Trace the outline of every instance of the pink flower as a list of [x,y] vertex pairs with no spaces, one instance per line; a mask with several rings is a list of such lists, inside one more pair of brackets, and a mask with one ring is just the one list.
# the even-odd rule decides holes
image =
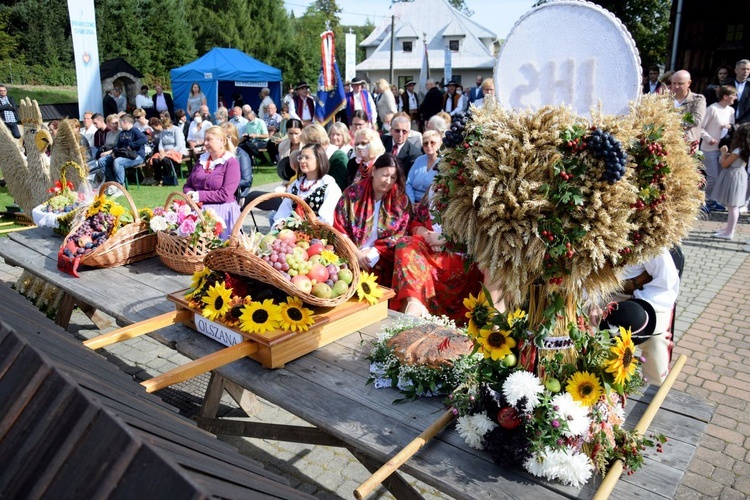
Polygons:
[[162,207],[155,207],[153,210],[153,215],[156,216],[164,216],[165,214],[165,209]]
[[180,225],[178,229],[178,235],[183,237],[192,235],[196,229],[196,223],[195,219],[190,218],[186,218]]

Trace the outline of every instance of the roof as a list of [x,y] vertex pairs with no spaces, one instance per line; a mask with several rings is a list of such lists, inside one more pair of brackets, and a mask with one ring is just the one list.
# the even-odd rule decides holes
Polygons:
[[157,397],[148,393],[127,374],[98,354],[86,348],[46,317],[23,297],[8,287],[0,286],[0,367],[0,464],[0,489],[7,498],[142,498],[171,500],[175,498],[314,498],[288,486],[283,478],[265,470],[261,464],[239,454],[236,449],[199,428]]
[[42,120],[45,122],[67,118],[79,118],[79,111],[78,102],[72,103],[46,104],[39,104],[40,111],[42,115]]
[[356,66],[356,71],[386,70],[390,68],[390,42],[391,16],[395,16],[394,33],[396,38],[414,37],[415,32],[419,41],[412,52],[404,52],[397,47],[394,53],[394,66],[399,69],[421,69],[423,52],[420,42],[425,36],[427,42],[430,66],[436,69],[444,67],[444,52],[446,45],[446,37],[462,38],[460,51],[452,53],[452,68],[494,68],[495,60],[488,46],[497,39],[497,35],[474,21],[450,5],[449,0],[415,0],[411,2],[399,2],[392,5],[389,12],[380,23],[360,45],[366,48],[375,48],[370,57]]
[[100,78],[103,80],[114,76],[119,73],[127,73],[138,78],[142,78],[145,76],[127,62],[124,58],[116,58],[103,62],[100,66]]
[[192,82],[210,80],[263,81],[280,81],[282,77],[282,71],[259,61],[237,49],[229,48],[213,48],[200,58],[188,64],[170,71],[171,82]]

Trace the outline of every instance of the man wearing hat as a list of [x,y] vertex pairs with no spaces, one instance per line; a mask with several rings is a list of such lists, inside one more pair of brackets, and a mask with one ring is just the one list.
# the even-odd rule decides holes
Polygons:
[[673,309],[679,292],[679,274],[669,250],[664,249],[659,255],[643,263],[624,266],[623,272],[623,286],[620,292],[614,294],[612,299],[618,301],[602,321],[599,327],[615,329],[620,326],[630,329],[634,343],[639,346],[645,359],[643,363],[643,374],[650,384],[661,385],[669,372],[669,365],[673,343],[670,329]]
[[456,113],[453,112],[458,109],[458,104],[461,97],[456,91],[457,85],[455,81],[452,80],[447,83],[447,92],[443,95],[443,99],[442,110],[452,115]]
[[315,121],[316,117],[315,108],[316,104],[314,99],[309,95],[310,87],[306,82],[300,82],[296,88],[297,95],[292,98],[289,104],[289,111],[290,117],[298,119],[302,121],[305,126]]
[[370,92],[364,88],[366,82],[361,78],[355,78],[351,83],[352,91],[346,94],[346,106],[348,121],[351,123],[354,112],[358,110],[362,110],[366,113],[368,120],[374,129],[377,122],[377,113],[375,104],[372,96]]
[[401,95],[399,105],[399,110],[408,114],[411,119],[411,127],[413,130],[417,130],[420,113],[419,112],[419,104],[418,97],[414,90],[415,90],[416,81],[411,80],[406,83],[404,92]]

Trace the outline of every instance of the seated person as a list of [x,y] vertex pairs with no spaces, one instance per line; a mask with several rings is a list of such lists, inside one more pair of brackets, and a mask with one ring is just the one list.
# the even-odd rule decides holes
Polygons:
[[267,113],[264,119],[263,119],[266,124],[267,130],[269,137],[281,137],[281,128],[282,116],[277,113],[276,105],[272,102],[270,102],[267,107]]
[[163,180],[165,175],[174,175],[174,179],[175,183],[169,185],[176,185],[176,175],[180,168],[183,157],[188,154],[184,137],[181,128],[173,124],[170,118],[166,117],[161,120],[162,131],[159,134],[158,150],[152,155],[149,161],[153,169],[155,182],[160,186],[164,184]]
[[353,148],[350,142],[350,136],[348,128],[346,124],[342,122],[334,122],[329,129],[329,140],[331,144],[345,153],[348,159],[351,159],[353,155]]
[[416,145],[408,139],[411,128],[411,123],[410,118],[400,115],[392,119],[390,123],[390,135],[383,135],[383,143],[385,150],[396,155],[401,163],[405,174],[408,178],[410,171],[416,159],[422,155],[422,150],[421,145]]
[[324,148],[329,164],[328,173],[335,181],[342,192],[347,186],[347,167],[348,159],[343,151],[336,147],[330,144],[330,139],[324,128],[318,124],[310,124],[304,128],[300,139],[302,144],[306,145],[315,144],[320,144]]
[[281,180],[287,185],[290,179],[295,173],[290,166],[288,158],[292,152],[301,150],[301,138],[303,127],[302,123],[299,119],[293,118],[287,121],[287,136],[278,145],[278,153],[277,172]]
[[374,129],[363,127],[355,132],[355,156],[348,161],[347,168],[347,185],[353,184],[369,176],[376,158],[382,155],[385,151],[380,135]]
[[[144,162],[145,154],[145,145],[148,139],[144,134],[134,127],[134,120],[131,115],[125,114],[120,119],[120,130],[115,148],[103,153],[98,162],[99,169],[103,169],[105,173],[105,177],[107,181],[114,181],[122,185],[125,185],[125,169],[137,166]],[[126,152],[130,152],[130,157],[126,156]]]
[[[632,329],[633,341],[638,343],[645,359],[643,366],[643,376],[652,384],[661,385],[668,374],[672,347],[672,334],[669,330],[674,306],[679,292],[679,275],[669,250],[664,248],[659,255],[643,263],[624,266],[622,276],[624,280],[622,289],[610,298],[618,303],[634,299],[647,312],[648,324],[642,324]],[[594,324],[601,309],[594,308],[590,318]],[[610,316],[603,318],[602,323],[610,322]],[[619,326],[615,321],[609,326]]]
[[239,140],[239,136],[236,126],[230,121],[221,124],[221,128],[224,130],[235,147],[235,154],[240,165],[240,172],[241,176],[238,188],[237,201],[241,208],[243,208],[252,187],[253,179],[253,166],[252,161],[248,154],[243,150],[238,148]]
[[[431,189],[414,208],[407,232],[411,235],[399,239],[396,244],[393,286],[396,296],[390,303],[391,308],[419,317],[428,314],[437,316],[446,315],[458,324],[465,323],[467,310],[462,302],[470,293],[476,296],[481,290],[482,274],[473,262],[467,267],[469,262],[464,254],[446,250],[441,227],[435,223],[430,208],[431,201],[434,193]],[[425,141],[429,137],[425,134]]]
[[[319,144],[307,144],[301,149],[297,159],[299,164],[299,176],[291,183],[287,192],[298,196],[304,200],[322,222],[332,225],[334,218],[334,211],[341,197],[341,191],[336,182],[328,173],[329,169],[329,162],[324,147]],[[293,211],[303,216],[302,208],[288,198],[284,198],[273,219],[273,225],[278,226],[290,216]]]
[[196,158],[205,151],[203,147],[205,131],[212,126],[210,122],[204,120],[200,110],[194,113],[193,120],[190,125],[187,137],[187,144],[192,157]]
[[266,148],[269,137],[269,133],[264,121],[259,118],[252,109],[248,109],[244,116],[248,121],[245,126],[243,137],[241,141],[240,147],[250,154],[251,158],[262,160],[260,150]]
[[[397,158],[390,153],[381,154],[374,162],[371,173],[361,181],[346,188],[336,208],[334,226],[351,240],[357,250],[357,256],[360,267],[364,270],[375,273],[379,284],[388,287],[392,285],[394,258],[396,241],[406,234],[410,216],[410,203],[404,191],[405,183],[403,172]],[[376,136],[376,132],[369,130]]]
[[411,170],[407,176],[406,187],[406,193],[412,204],[419,203],[431,185],[438,169],[438,165],[441,159],[438,153],[442,144],[441,136],[437,131],[429,130],[424,133],[423,138],[423,149],[425,154],[420,156],[415,160]]

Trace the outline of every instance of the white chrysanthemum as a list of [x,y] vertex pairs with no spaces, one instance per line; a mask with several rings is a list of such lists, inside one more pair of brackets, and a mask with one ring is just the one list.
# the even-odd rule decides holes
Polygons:
[[590,478],[593,472],[593,465],[587,455],[578,452],[573,448],[568,446],[560,450],[555,450],[548,455],[548,459],[550,467],[550,475],[564,484],[579,488],[583,486]]
[[551,452],[551,448],[546,447],[544,452],[535,453],[525,461],[524,468],[530,473],[535,476],[550,479],[550,463],[546,455]]
[[165,217],[159,216],[154,216],[150,221],[150,227],[153,232],[160,231],[165,231],[168,227],[167,221],[166,221]]
[[528,399],[524,410],[529,411],[536,407],[539,403],[539,395],[544,391],[544,387],[538,377],[534,373],[522,370],[513,373],[507,378],[503,385],[503,393],[506,399],[511,405],[515,405],[523,398]]
[[458,418],[456,429],[459,434],[470,447],[480,450],[483,449],[483,436],[498,426],[497,424],[490,420],[484,411],[476,414],[463,416]]
[[563,425],[563,429],[562,433],[567,437],[576,437],[581,435],[589,430],[591,423],[590,419],[588,415],[589,409],[573,399],[570,393],[564,392],[554,396],[551,402],[555,410],[553,410],[553,416],[557,417],[561,422],[565,422],[567,426]]

